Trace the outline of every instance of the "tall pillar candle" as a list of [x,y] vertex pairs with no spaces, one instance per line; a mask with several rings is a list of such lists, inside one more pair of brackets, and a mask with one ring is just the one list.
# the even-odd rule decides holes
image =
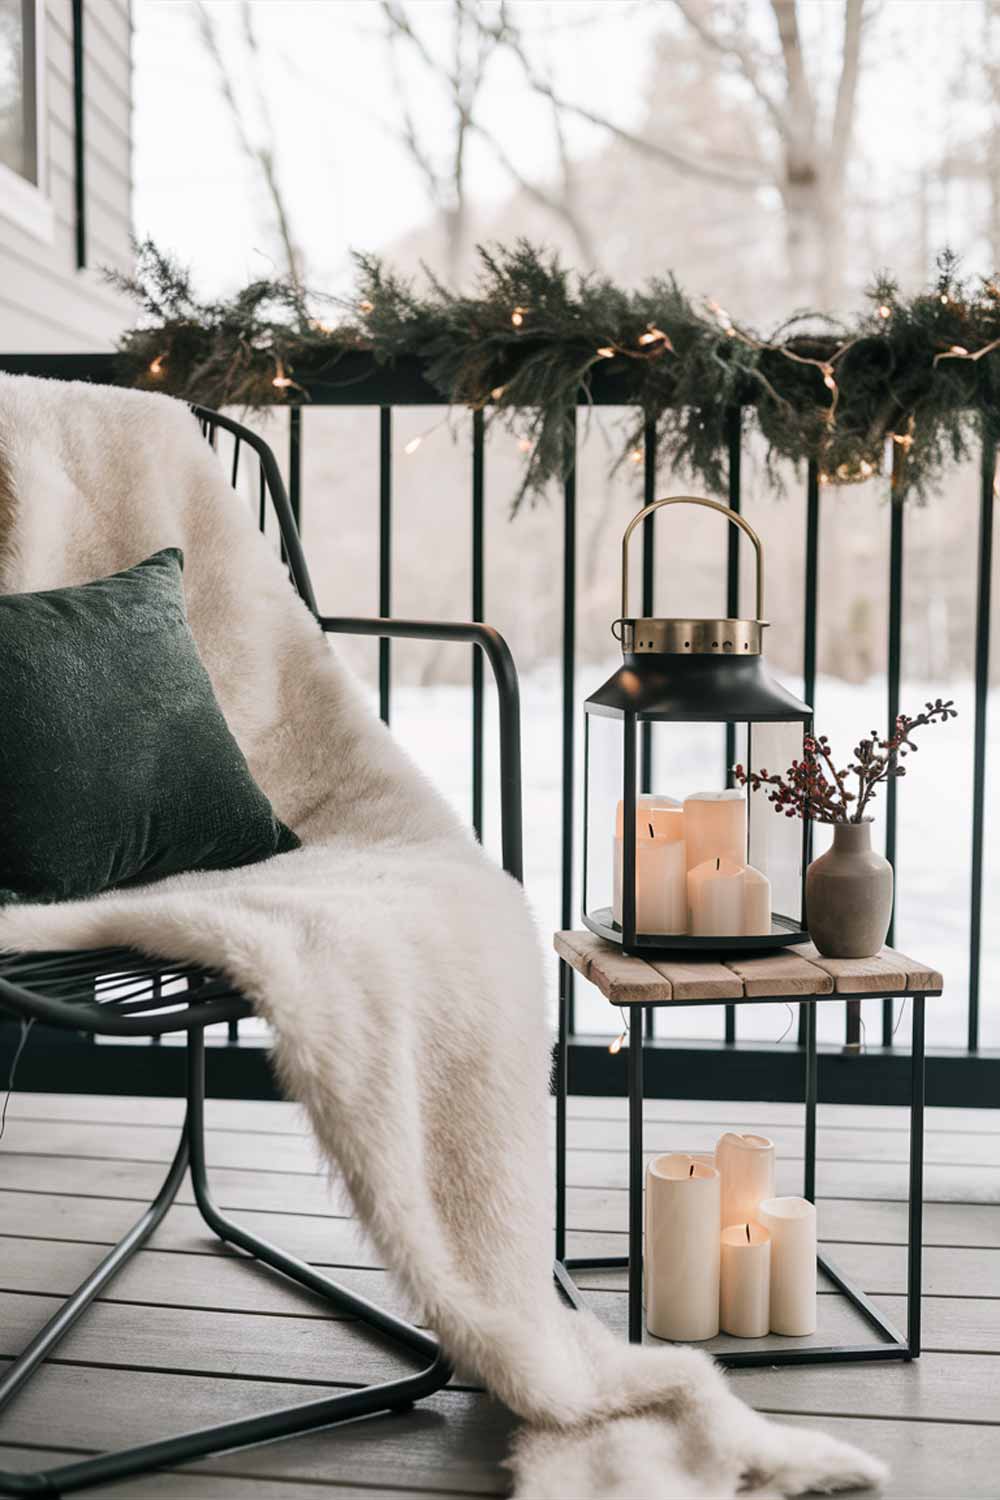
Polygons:
[[727,1132],[718,1141],[715,1152],[715,1163],[720,1175],[721,1197],[721,1228],[756,1221],[760,1202],[775,1197],[775,1152],[773,1142],[762,1135]]
[[677,1153],[654,1158],[647,1168],[645,1202],[645,1252],[644,1261],[647,1328],[654,1336],[675,1341],[699,1341],[714,1337],[719,1330],[720,1260],[719,1210],[720,1198],[719,1175],[715,1168],[686,1154]]
[[724,857],[740,865],[746,864],[748,854],[747,829],[747,804],[744,792],[738,788],[723,791],[699,792],[686,797],[683,804],[688,867],[689,871],[709,859]]
[[771,1277],[770,1324],[771,1332],[791,1336],[804,1336],[815,1332],[817,1324],[817,1247],[815,1206],[806,1199],[797,1197],[774,1197],[762,1201],[758,1209],[758,1221],[771,1235]]
[[[636,929],[639,933],[676,934],[687,931],[686,855],[684,811],[681,803],[660,795],[642,795],[636,800],[636,844],[635,869]],[[613,919],[622,926],[623,854],[623,804],[618,802],[614,846]]]
[[728,1226],[721,1233],[720,1302],[720,1327],[723,1332],[740,1337],[752,1338],[766,1336],[770,1327],[771,1243],[768,1231],[753,1221]]

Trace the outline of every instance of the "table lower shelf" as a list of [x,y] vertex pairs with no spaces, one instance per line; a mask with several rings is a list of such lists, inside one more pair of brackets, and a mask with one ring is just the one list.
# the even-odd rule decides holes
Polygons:
[[[767,1340],[740,1340],[750,1346],[743,1349],[713,1347],[715,1340],[681,1347],[703,1348],[721,1367],[736,1368],[883,1361],[908,1361],[915,1357],[905,1337],[879,1310],[869,1297],[827,1258],[820,1254],[817,1258],[818,1271],[826,1276],[868,1326],[881,1336],[878,1342],[828,1345],[769,1335]],[[556,1260],[552,1269],[556,1284],[569,1304],[581,1311],[587,1306],[583,1290],[577,1285],[572,1272],[589,1270],[629,1270],[628,1257],[584,1258],[567,1257],[564,1261]],[[653,1345],[669,1346],[666,1342],[649,1336]],[[820,1299],[820,1306],[833,1299],[824,1295]]]

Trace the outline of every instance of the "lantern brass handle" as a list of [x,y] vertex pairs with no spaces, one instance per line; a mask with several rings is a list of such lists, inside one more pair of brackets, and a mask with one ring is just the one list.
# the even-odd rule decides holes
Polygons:
[[744,518],[725,505],[706,498],[685,495],[656,499],[637,513],[630,522],[624,533],[622,547],[622,619],[629,619],[628,600],[629,581],[628,576],[628,547],[631,536],[637,525],[658,508],[680,504],[690,504],[715,510],[744,532],[754,546],[756,561],[756,620],[764,624],[764,569],[762,544],[757,534]]

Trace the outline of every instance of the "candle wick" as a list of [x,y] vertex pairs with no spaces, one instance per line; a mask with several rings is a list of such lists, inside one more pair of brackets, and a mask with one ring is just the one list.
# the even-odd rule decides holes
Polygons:
[[689,1177],[693,1177],[695,1170],[695,1163],[691,1163],[689,1171]]
[[747,1242],[751,1244],[751,1233],[749,1223],[746,1226],[746,1232]]
[[650,822],[647,826],[648,826],[651,839],[655,839],[655,835],[653,826]]
[[721,867],[721,858],[717,858],[716,864],[717,868],[717,872]]

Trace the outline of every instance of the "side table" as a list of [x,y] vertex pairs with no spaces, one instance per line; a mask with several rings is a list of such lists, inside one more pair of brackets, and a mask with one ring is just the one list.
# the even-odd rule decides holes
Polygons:
[[[556,932],[553,943],[561,960],[591,983],[616,1007],[629,1008],[628,1067],[629,1126],[628,1257],[568,1258],[566,1254],[566,1137],[567,1055],[566,1000],[562,998],[556,1062],[556,1280],[571,1305],[583,1306],[573,1270],[622,1268],[628,1269],[628,1322],[630,1342],[643,1342],[643,1037],[650,1007],[835,1000],[890,997],[913,1001],[909,1151],[907,1330],[905,1335],[891,1324],[863,1291],[821,1253],[817,1264],[879,1336],[879,1341],[842,1347],[804,1346],[789,1338],[788,1346],[718,1352],[717,1362],[728,1367],[914,1359],[920,1352],[923,1167],[925,998],[942,993],[942,975],[929,967],[888,948],[869,960],[824,959],[809,944],[758,957],[675,961],[630,957],[586,931]],[[804,1197],[815,1202],[817,1072],[816,1003],[805,1006],[804,1085]]]

